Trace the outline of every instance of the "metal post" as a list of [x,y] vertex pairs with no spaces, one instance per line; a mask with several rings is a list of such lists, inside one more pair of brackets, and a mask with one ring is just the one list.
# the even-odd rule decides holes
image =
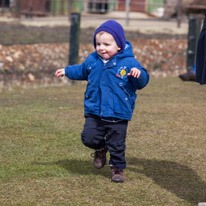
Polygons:
[[179,29],[181,26],[181,12],[182,4],[182,0],[178,0],[178,10],[177,8],[178,13],[177,20],[177,25]]
[[2,3],[1,7],[2,5],[2,16],[4,14],[5,4],[5,0],[2,0],[1,5]]
[[60,2],[61,8],[61,15],[64,15],[64,0],[63,0]]
[[146,0],[145,3],[145,11],[147,14],[148,10],[148,1],[150,0]]
[[71,16],[72,10],[73,0],[68,0],[68,8],[69,6],[68,11],[68,20],[71,21]]
[[14,8],[15,6],[15,15],[14,13],[15,17],[20,18],[20,11],[21,7],[20,9],[21,5],[19,4],[21,4],[20,0],[16,0],[15,3]]
[[[73,65],[78,63],[79,49],[79,44],[80,28],[80,13],[71,13],[71,18],[70,35],[70,41],[69,58],[69,65]],[[72,81],[72,84],[74,84],[74,81]]]
[[56,14],[56,0],[53,0],[53,16],[57,15]]
[[188,71],[192,69],[196,60],[196,50],[198,38],[200,30],[200,20],[198,20],[194,17],[189,17],[189,26],[188,37],[188,41],[187,58],[187,69]]
[[70,36],[70,42],[69,59],[69,65],[77,64],[78,62],[79,45],[80,26],[80,13],[71,13],[71,19]]
[[129,23],[129,19],[130,5],[130,0],[126,0],[126,24],[128,27]]
[[[196,25],[196,33],[197,39],[196,44],[198,43],[198,37],[199,37],[202,25],[202,18],[198,17],[197,16]],[[196,46],[197,46],[198,45],[196,45]]]

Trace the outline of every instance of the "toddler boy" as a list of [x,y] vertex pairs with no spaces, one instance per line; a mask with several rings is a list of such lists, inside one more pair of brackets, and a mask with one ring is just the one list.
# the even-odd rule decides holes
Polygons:
[[81,135],[82,143],[88,147],[95,150],[94,155],[94,166],[99,169],[103,167],[106,163],[106,155],[108,151],[110,155],[109,164],[111,168],[111,180],[115,182],[123,182],[124,178],[123,171],[126,167],[125,152],[126,145],[125,144],[128,121],[131,120],[134,108],[135,108],[136,90],[141,89],[147,85],[149,80],[149,76],[147,72],[134,57],[131,43],[126,41],[123,27],[117,22],[113,20],[108,20],[97,28],[94,34],[93,43],[96,51],[90,54],[82,64],[78,65],[70,65],[63,69],[57,70],[55,74],[58,78],[65,75],[70,79],[75,80],[87,80],[87,86],[84,99],[85,124]]

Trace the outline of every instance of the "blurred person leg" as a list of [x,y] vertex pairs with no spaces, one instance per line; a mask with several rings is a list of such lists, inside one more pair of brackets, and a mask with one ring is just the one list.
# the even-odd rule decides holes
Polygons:
[[201,31],[200,34],[198,41],[197,50],[196,67],[196,81],[200,83],[201,84],[206,84],[206,14],[205,12],[205,17],[203,26]]

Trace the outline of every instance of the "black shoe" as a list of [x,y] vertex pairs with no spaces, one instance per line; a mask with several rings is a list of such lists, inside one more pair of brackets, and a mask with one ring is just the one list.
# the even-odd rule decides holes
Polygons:
[[124,182],[124,180],[123,169],[118,168],[113,166],[111,166],[111,180],[114,182]]
[[100,150],[96,150],[94,154],[93,152],[92,155],[94,158],[94,167],[98,169],[99,169],[103,168],[106,163],[106,154],[108,149],[106,147]]
[[189,71],[183,74],[180,74],[179,77],[181,79],[184,81],[195,81],[196,76],[194,72]]

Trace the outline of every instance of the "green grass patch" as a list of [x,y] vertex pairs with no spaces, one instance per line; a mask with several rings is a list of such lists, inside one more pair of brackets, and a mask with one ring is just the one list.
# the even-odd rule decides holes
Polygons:
[[85,84],[78,83],[72,86],[58,86],[29,88],[17,87],[10,91],[2,90],[0,96],[0,205],[7,205],[46,206],[81,205],[96,206],[100,205],[145,206],[195,206],[200,202],[206,202],[206,152],[205,148],[206,142],[205,136],[206,132],[205,124],[206,120],[206,86],[191,82],[183,82],[176,77],[151,79],[149,85],[139,93],[132,121],[129,123],[126,154],[128,166],[125,171],[126,182],[122,184],[115,184],[110,181],[110,169],[108,165],[99,171],[93,167],[93,160],[90,156],[91,150],[82,145],[80,136],[84,124],[83,105],[83,99],[85,88]]

